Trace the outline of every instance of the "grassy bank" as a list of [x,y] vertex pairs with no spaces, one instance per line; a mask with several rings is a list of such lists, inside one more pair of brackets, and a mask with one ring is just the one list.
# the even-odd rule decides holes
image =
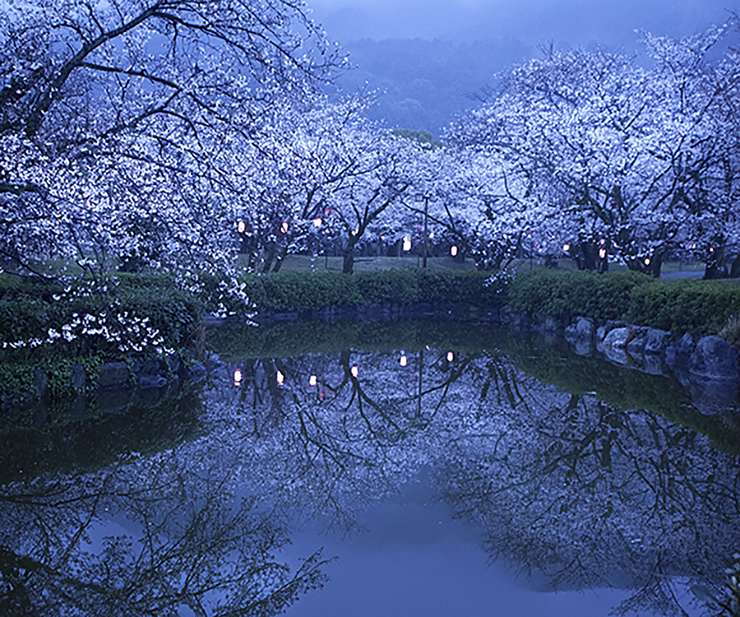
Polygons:
[[[663,329],[679,335],[687,332],[695,336],[717,334],[723,331],[731,317],[740,314],[740,286],[737,281],[716,282],[695,279],[657,280],[645,275],[628,272],[599,275],[587,272],[564,272],[549,270],[521,271],[507,290],[507,303],[513,312],[530,314],[535,319],[539,316],[553,317],[565,325],[574,315],[604,320],[621,320],[633,324]],[[733,343],[740,343],[728,331],[727,335]]]
[[203,304],[198,298],[185,292],[166,276],[123,275],[103,281],[76,280],[64,283],[4,276],[0,279],[0,408],[3,424],[34,424],[26,410],[42,399],[47,417],[45,423],[54,422],[55,414],[66,418],[67,412],[79,397],[89,396],[95,392],[99,366],[108,361],[123,360],[132,363],[137,358],[166,355],[195,347],[202,332]]
[[[532,318],[553,317],[565,325],[574,315],[604,320],[619,320],[694,335],[717,334],[732,316],[740,314],[740,286],[737,281],[659,280],[633,272],[612,272],[600,275],[587,272],[533,269],[521,266],[515,277],[496,276],[492,282],[490,273],[446,268],[414,269],[380,269],[348,275],[332,272],[307,273],[297,269],[268,275],[244,274],[240,280],[257,313],[296,312],[310,315],[322,309],[368,305],[406,306],[423,303],[455,303],[490,309],[508,307],[515,313],[527,314]],[[39,360],[47,358],[98,356],[112,358],[161,353],[161,349],[188,348],[198,344],[204,314],[213,308],[206,298],[209,286],[218,291],[219,281],[206,282],[204,295],[191,294],[163,275],[119,275],[95,286],[86,281],[62,284],[0,276],[0,362]],[[244,304],[237,297],[225,308],[237,314],[246,312]]]

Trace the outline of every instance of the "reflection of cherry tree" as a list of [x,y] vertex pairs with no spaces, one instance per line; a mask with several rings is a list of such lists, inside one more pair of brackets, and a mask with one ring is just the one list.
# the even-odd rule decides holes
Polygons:
[[[264,431],[248,450],[270,451],[271,471],[260,476],[271,488],[264,487],[278,503],[297,499],[313,512],[322,512],[340,523],[351,523],[355,509],[396,489],[425,464],[436,468],[442,499],[451,502],[457,514],[484,528],[486,550],[516,567],[546,576],[552,587],[626,586],[637,590],[625,608],[648,604],[669,606],[674,589],[670,577],[683,576],[714,584],[706,575],[732,551],[738,535],[734,532],[736,467],[726,455],[712,451],[705,439],[644,412],[620,412],[593,399],[564,394],[518,372],[507,358],[494,353],[468,357],[426,349],[404,356],[346,352],[337,357],[309,356],[270,363],[263,373],[281,372],[283,385],[274,389],[281,402],[273,407],[263,404],[251,410],[280,409],[280,421],[271,425],[285,441],[277,448]],[[216,413],[231,427],[231,412],[223,406]],[[242,408],[246,428],[254,419]]]
[[[446,353],[429,350],[406,356],[405,367],[400,364],[400,353],[393,357],[383,354],[348,351],[335,355],[314,355],[278,360],[245,360],[239,363],[239,386],[217,388],[209,393],[209,419],[215,434],[228,431],[227,447],[236,449],[249,478],[260,477],[260,491],[268,495],[280,507],[291,510],[296,502],[304,509],[327,517],[334,524],[352,526],[356,509],[395,491],[426,460],[428,443],[426,428],[433,416],[470,387],[463,383],[465,360],[449,363]],[[271,462],[268,469],[262,463],[266,456]]]
[[[218,607],[237,603],[272,614],[321,580],[319,555],[312,557],[293,575],[268,555],[284,543],[291,527],[313,517],[348,530],[354,527],[360,509],[398,490],[424,466],[432,469],[440,498],[483,531],[486,551],[516,568],[545,578],[551,588],[609,586],[630,587],[635,593],[621,608],[656,607],[665,613],[675,606],[675,577],[715,587],[713,574],[737,545],[737,465],[731,457],[711,450],[705,439],[642,411],[618,411],[592,398],[565,394],[519,372],[510,360],[495,351],[470,354],[421,346],[407,352],[384,353],[349,350],[333,354],[308,354],[291,358],[244,360],[223,368],[206,393],[202,436],[167,453],[147,457],[132,455],[110,468],[75,478],[63,476],[3,488],[1,506],[2,586],[8,602],[39,604],[46,597],[65,596],[67,615],[95,603],[123,613],[188,605],[197,614],[218,614]],[[104,522],[124,526],[117,539],[99,540]]]
[[[294,573],[272,556],[288,540],[279,520],[265,512],[253,498],[238,499],[228,481],[233,463],[222,458],[219,464],[204,470],[183,450],[145,460],[132,460],[100,473],[77,478],[58,477],[45,482],[4,487],[0,499],[2,522],[0,529],[0,604],[3,614],[84,615],[176,615],[187,606],[194,615],[278,615],[300,595],[322,583],[320,551],[310,557]],[[111,535],[110,527],[121,529],[117,535]]]
[[617,586],[633,588],[636,593],[619,608],[624,611],[649,608],[671,613],[678,610],[672,577],[709,578],[712,584],[718,583],[709,574],[731,554],[738,540],[735,523],[739,511],[734,493],[738,469],[690,430],[672,426],[646,412],[620,412],[590,398],[564,395],[520,376],[514,405],[507,412],[496,411],[488,424],[500,426],[486,432],[486,438],[459,440],[440,474],[443,499],[452,503],[457,514],[485,528],[484,546],[490,554],[535,577],[545,577],[550,588]]

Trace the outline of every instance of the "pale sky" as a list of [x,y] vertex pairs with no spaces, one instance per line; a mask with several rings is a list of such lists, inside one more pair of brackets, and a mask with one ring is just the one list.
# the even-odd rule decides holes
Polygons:
[[740,11],[740,0],[307,0],[315,20],[323,24],[330,38],[343,42],[363,38],[413,38],[467,40],[508,37],[533,43],[550,41],[587,45],[594,42],[610,46],[629,45],[635,40],[635,29],[646,29],[658,34],[680,36],[697,33],[713,23],[720,23],[728,17],[728,10]]

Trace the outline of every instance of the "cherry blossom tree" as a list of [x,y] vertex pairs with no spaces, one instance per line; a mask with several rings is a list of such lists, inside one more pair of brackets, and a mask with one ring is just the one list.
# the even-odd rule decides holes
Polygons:
[[90,256],[105,264],[105,253],[162,267],[182,263],[183,254],[197,255],[193,268],[203,267],[234,247],[225,230],[233,231],[232,203],[246,192],[232,174],[232,155],[256,140],[261,112],[279,98],[308,96],[340,61],[338,50],[328,45],[320,29],[309,20],[302,2],[180,1],[98,3],[72,0],[60,3],[3,4],[0,20],[0,135],[4,160],[0,174],[0,205],[3,212],[0,248],[5,259],[25,272],[38,270],[37,261],[51,255],[79,258],[83,267]]
[[271,241],[279,242],[283,253],[289,250],[315,251],[325,241],[341,243],[344,258],[343,271],[352,274],[355,247],[392,220],[391,212],[399,203],[399,198],[410,188],[409,168],[420,147],[417,143],[394,135],[388,131],[364,120],[361,114],[367,104],[365,97],[352,97],[336,104],[323,100],[295,105],[275,118],[270,130],[270,146],[262,150],[266,173],[260,175],[265,197],[274,200],[272,207],[259,200],[245,213],[252,226],[265,216]]
[[518,231],[547,251],[565,250],[582,268],[605,270],[611,256],[633,268],[658,274],[664,254],[684,242],[699,243],[697,233],[710,237],[702,228],[723,229],[734,227],[732,203],[736,203],[736,141],[730,128],[737,117],[732,103],[737,87],[737,60],[734,52],[715,64],[706,57],[728,31],[730,23],[678,41],[643,35],[655,66],[649,70],[637,65],[636,58],[602,50],[547,51],[544,57],[515,67],[505,75],[500,95],[452,128],[449,141],[492,158],[506,189],[498,192],[502,211],[520,212]]
[[738,179],[740,168],[737,134],[739,117],[736,103],[740,76],[740,64],[737,50],[730,49],[718,60],[710,61],[706,58],[724,38],[730,26],[738,22],[736,17],[722,26],[709,29],[706,33],[677,41],[645,34],[644,41],[656,65],[654,87],[661,104],[655,111],[659,116],[660,133],[654,142],[652,155],[665,167],[666,198],[658,204],[653,215],[655,219],[667,221],[675,230],[676,247],[706,262],[706,277],[713,278],[730,272],[722,270],[725,252],[729,253],[739,237],[737,205],[740,194]]

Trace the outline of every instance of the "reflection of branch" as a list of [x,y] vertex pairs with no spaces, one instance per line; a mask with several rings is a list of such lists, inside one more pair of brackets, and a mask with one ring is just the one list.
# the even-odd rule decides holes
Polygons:
[[[232,478],[229,468],[221,470],[222,475],[211,478],[185,472],[186,457],[177,457],[152,465],[144,461],[139,470],[122,468],[79,480],[84,496],[75,498],[78,487],[70,482],[64,499],[57,485],[50,492],[54,497],[45,504],[38,494],[33,504],[5,501],[0,521],[0,612],[15,614],[175,614],[185,604],[197,615],[271,615],[283,612],[301,593],[321,585],[324,577],[320,569],[328,562],[315,553],[292,575],[286,565],[275,562],[271,555],[286,542],[285,533],[273,517],[257,511],[253,499],[234,504],[229,486]],[[99,516],[103,504],[125,514],[130,526],[139,527],[129,535],[105,537],[99,549],[87,538],[93,526],[106,521]],[[123,486],[133,483],[146,485],[136,491],[104,491],[103,486]]]
[[384,411],[379,404],[372,400],[366,393],[361,386],[359,379],[352,374],[350,366],[351,355],[349,349],[340,353],[340,365],[342,366],[344,373],[343,385],[348,382],[352,384],[352,395],[346,409],[347,412],[351,407],[353,401],[357,398],[357,405],[359,414],[363,418],[368,430],[376,440],[380,440],[380,436],[373,426],[371,421],[365,413],[362,406],[364,402],[377,411],[380,416],[394,429],[396,437],[393,441],[395,441],[402,432],[398,424],[391,419]]
[[613,609],[612,614],[623,617],[627,615],[641,613],[648,611],[655,614],[676,615],[683,617],[689,617],[687,612],[683,608],[675,592],[674,586],[668,576],[663,572],[660,555],[658,555],[657,560],[644,583],[639,589]]

